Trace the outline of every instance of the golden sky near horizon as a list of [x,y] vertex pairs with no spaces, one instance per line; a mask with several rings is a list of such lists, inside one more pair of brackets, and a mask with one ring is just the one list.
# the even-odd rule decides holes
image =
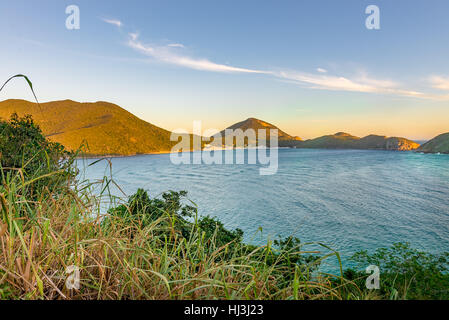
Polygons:
[[317,116],[313,114],[297,114],[290,116],[282,114],[252,115],[246,115],[242,117],[237,115],[227,115],[218,119],[207,115],[197,118],[167,119],[151,120],[144,116],[145,120],[169,130],[184,129],[192,133],[192,120],[202,120],[202,130],[211,129],[221,130],[233,124],[244,120],[250,117],[254,117],[272,124],[291,135],[300,137],[305,140],[339,132],[344,132],[361,137],[371,134],[403,137],[414,140],[428,140],[442,133],[449,132],[449,105],[448,107],[432,108],[432,113],[420,108],[412,108],[397,110],[392,110],[388,113],[384,112],[370,112],[354,114],[332,114]]

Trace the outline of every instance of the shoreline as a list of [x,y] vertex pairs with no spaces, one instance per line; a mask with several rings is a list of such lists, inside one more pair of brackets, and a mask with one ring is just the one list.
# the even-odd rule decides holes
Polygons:
[[[342,148],[310,148],[280,147],[276,148],[279,149],[292,149],[296,150],[300,149],[307,150],[356,150],[361,151],[359,150],[372,151],[380,151],[403,152],[410,152],[422,154],[447,155],[449,155],[449,153],[430,152],[426,152],[418,150],[399,150],[377,149],[364,149]],[[88,159],[114,158],[124,158],[140,156],[153,155],[157,155],[177,153],[181,153],[183,152],[160,151],[155,151],[157,152],[142,153],[126,155],[85,155],[76,157],[77,160]],[[208,150],[200,150],[202,151],[221,151],[238,150],[236,149],[219,148],[221,149]],[[201,151],[199,150],[192,150],[187,152],[189,153]],[[242,149],[246,150],[249,148],[244,148]],[[258,149],[257,147],[252,149]]]
[[[126,155],[89,155],[79,156],[75,158],[78,159],[88,159],[109,158],[124,158],[138,156],[151,155],[168,154],[179,153],[183,153],[183,152],[161,151],[157,151],[153,152],[145,153],[141,153]],[[221,151],[238,150],[245,149],[243,150],[251,149],[249,148],[235,148],[231,149],[227,148],[216,148],[218,149],[206,150],[208,149],[196,150],[191,150],[187,152],[189,153],[201,151]],[[293,149],[295,148],[289,147],[278,147],[275,149]],[[260,149],[256,147],[256,148],[250,148],[252,149]],[[270,148],[265,148],[268,149]]]
[[101,155],[87,155],[77,156],[76,159],[90,159],[109,158],[125,158],[139,156],[150,155],[169,154],[174,152],[166,151],[159,151],[161,152],[141,153],[125,155],[107,155],[109,154]]

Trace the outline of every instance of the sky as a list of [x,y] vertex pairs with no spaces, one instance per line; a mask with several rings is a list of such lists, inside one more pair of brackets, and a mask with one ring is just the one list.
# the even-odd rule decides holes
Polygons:
[[[148,122],[169,130],[184,129],[192,132],[193,121],[201,119],[203,129],[222,129],[250,117],[255,117],[276,125],[290,134],[306,139],[342,131],[361,136],[375,134],[425,140],[449,130],[449,0],[420,1],[404,0],[301,0],[290,1],[222,0],[155,1],[151,0],[72,0],[4,1],[0,5],[0,83],[15,74],[22,73],[30,77],[40,102],[69,99],[83,102],[106,101],[115,103]],[[0,94],[0,100],[12,98],[34,100],[22,79],[9,84]],[[365,12],[368,5],[376,5],[379,9],[380,29],[368,29],[365,22],[370,15]],[[75,4],[79,9],[79,29],[68,29],[66,7]]]

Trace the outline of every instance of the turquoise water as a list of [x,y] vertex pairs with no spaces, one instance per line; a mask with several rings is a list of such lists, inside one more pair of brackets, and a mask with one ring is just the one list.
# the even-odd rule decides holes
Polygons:
[[[277,174],[269,176],[260,176],[258,165],[177,165],[171,164],[169,155],[147,155],[112,159],[113,178],[128,196],[140,188],[148,189],[152,197],[166,190],[185,190],[189,192],[189,198],[198,205],[199,214],[217,216],[228,228],[240,228],[245,231],[246,240],[260,244],[265,243],[268,238],[272,239],[292,235],[299,237],[303,242],[318,241],[325,243],[340,251],[345,258],[355,251],[362,249],[370,250],[400,241],[409,241],[414,247],[434,252],[449,251],[449,155],[439,155],[386,151],[279,149],[279,166]],[[106,171],[106,162],[100,162],[86,169],[85,176],[92,180],[103,177]],[[79,161],[81,169],[95,160]]]

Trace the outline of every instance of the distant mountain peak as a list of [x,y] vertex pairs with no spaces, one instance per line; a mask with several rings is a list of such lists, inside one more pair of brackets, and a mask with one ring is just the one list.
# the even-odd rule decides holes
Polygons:
[[[272,124],[262,120],[252,117],[250,117],[243,121],[234,124],[226,128],[233,130],[240,129],[243,131],[250,129],[252,129],[256,131],[260,129],[278,129],[278,134],[279,140],[292,141],[301,141],[301,138],[296,136],[292,136],[278,128],[278,127]],[[226,132],[221,130],[221,135],[224,136]]]
[[278,129],[277,128],[277,127],[265,121],[252,117],[251,117],[247,119],[236,124],[245,125],[243,124],[252,125],[259,125],[263,127],[274,128]]
[[386,136],[373,134],[369,134],[371,135],[368,135],[362,138],[363,139],[385,139],[388,137]]
[[342,136],[347,137],[352,136],[351,134],[343,132],[338,132],[333,135],[338,136]]
[[419,144],[413,141],[404,138],[396,137],[389,137],[372,134],[362,138],[356,137],[344,132],[339,132],[333,135],[328,135],[305,141],[297,146],[301,148],[311,148],[346,149],[366,149],[389,150],[413,150],[419,147]]

